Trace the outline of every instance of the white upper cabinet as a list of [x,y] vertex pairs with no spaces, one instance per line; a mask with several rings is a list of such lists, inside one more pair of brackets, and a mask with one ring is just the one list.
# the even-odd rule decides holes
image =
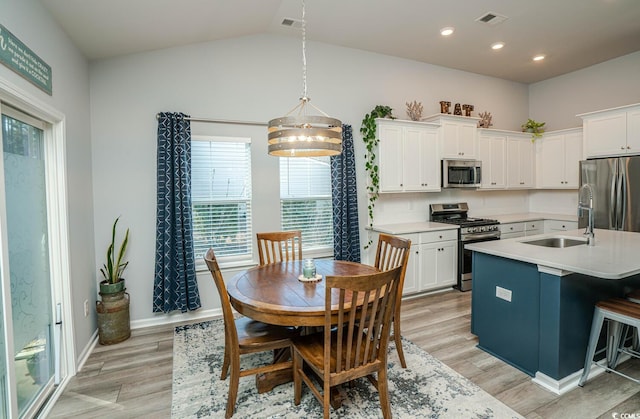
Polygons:
[[577,115],[583,119],[584,141],[585,153],[586,157],[591,157],[612,156],[630,154],[640,154],[640,104],[632,105]]
[[504,189],[506,185],[506,135],[494,134],[487,133],[486,131],[480,130],[478,137],[478,159],[482,161],[481,184],[481,189]]
[[476,146],[477,136],[477,124],[480,118],[442,114],[438,114],[425,118],[425,121],[433,122],[440,125],[440,144],[442,152],[441,157],[453,159],[473,159],[477,158]]
[[378,148],[380,192],[424,192],[441,190],[440,171],[440,162],[438,150],[438,125],[430,123],[384,119],[376,120],[379,141]]
[[514,133],[507,136],[507,187],[513,189],[535,188],[534,167],[534,144],[531,140],[531,134],[522,134]]
[[535,142],[536,160],[536,187],[546,189],[575,189],[579,187],[579,162],[582,158],[582,149],[583,137],[581,128],[557,131],[546,134]]

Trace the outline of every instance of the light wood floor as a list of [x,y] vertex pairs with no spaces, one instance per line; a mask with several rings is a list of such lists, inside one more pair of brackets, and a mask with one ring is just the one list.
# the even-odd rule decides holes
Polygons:
[[[640,415],[640,385],[615,374],[602,374],[588,382],[585,386],[558,397],[531,382],[531,377],[476,348],[477,340],[470,332],[470,311],[471,293],[452,291],[403,301],[402,312],[402,328],[404,336],[527,418],[612,418],[614,412]],[[173,327],[166,327],[134,331],[132,338],[120,344],[96,347],[82,370],[72,380],[52,410],[50,418],[170,418],[171,403]],[[620,367],[640,377],[640,362],[628,361]]]

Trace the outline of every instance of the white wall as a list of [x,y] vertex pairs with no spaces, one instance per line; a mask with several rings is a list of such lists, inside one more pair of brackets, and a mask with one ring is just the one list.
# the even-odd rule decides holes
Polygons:
[[529,90],[529,98],[530,114],[533,119],[546,122],[547,131],[582,126],[582,119],[575,116],[578,114],[631,104],[640,102],[640,52],[637,52],[557,77],[530,85]]
[[[91,66],[91,108],[96,246],[96,256],[100,261],[108,239],[110,225],[116,216],[122,215],[122,225],[131,227],[130,265],[127,271],[128,288],[132,297],[131,310],[132,322],[141,322],[165,317],[152,314],[152,296],[155,239],[156,113],[160,111],[180,111],[195,116],[234,120],[267,121],[290,110],[297,102],[302,90],[302,68],[299,39],[273,36],[254,36],[163,50],[95,62]],[[379,104],[392,106],[396,116],[406,119],[405,103],[415,100],[423,103],[425,116],[439,113],[439,100],[473,104],[477,112],[492,112],[495,128],[517,129],[528,114],[528,90],[526,85],[412,61],[317,43],[307,43],[309,95],[315,106],[353,126],[358,166],[363,167],[364,147],[359,133],[360,123],[365,114]],[[279,228],[277,173],[277,160],[266,154],[266,134],[259,132],[253,142],[254,195],[261,194],[276,203],[254,212],[256,231]],[[199,282],[204,309],[218,305],[215,290],[207,273],[200,273]],[[366,226],[365,174],[363,168],[358,172],[361,230]],[[217,131],[217,127],[193,123],[193,130]]]
[[[541,82],[530,85],[529,90],[530,116],[534,119],[547,122],[547,130],[582,127],[582,119],[575,116],[577,114],[636,103],[640,103],[640,52],[637,52]],[[537,191],[530,194],[530,211],[572,213],[577,205],[577,191],[564,192],[560,191]]]
[[1,0],[0,5],[0,22],[40,57],[52,67],[53,96],[49,96],[6,67],[0,64],[0,79],[64,114],[66,118],[66,151],[70,249],[72,294],[76,344],[76,352],[85,348],[96,328],[95,312],[89,318],[84,318],[83,301],[88,300],[92,307],[97,297],[95,279],[96,266],[94,256],[93,215],[89,101],[89,64],[37,0]]

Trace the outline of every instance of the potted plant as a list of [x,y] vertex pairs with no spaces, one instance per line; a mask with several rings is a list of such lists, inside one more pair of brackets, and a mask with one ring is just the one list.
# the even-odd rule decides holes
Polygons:
[[122,278],[122,274],[129,262],[124,262],[123,258],[127,248],[129,235],[129,229],[126,230],[125,236],[121,244],[116,259],[115,248],[116,229],[120,216],[114,222],[112,229],[112,240],[107,250],[106,261],[100,271],[105,279],[100,284],[100,293],[112,293],[124,290],[124,278]]
[[521,127],[523,132],[527,132],[532,134],[532,142],[541,137],[544,130],[545,122],[538,122],[534,120],[529,118],[526,123],[522,124]]
[[129,338],[131,334],[130,330],[129,295],[125,291],[125,282],[122,275],[129,263],[123,259],[127,249],[129,237],[129,230],[128,228],[116,254],[116,231],[119,217],[113,222],[112,233],[112,239],[106,254],[106,261],[100,271],[104,278],[100,283],[100,295],[103,301],[96,301],[96,310],[98,314],[98,328],[100,344],[107,345],[121,342]]

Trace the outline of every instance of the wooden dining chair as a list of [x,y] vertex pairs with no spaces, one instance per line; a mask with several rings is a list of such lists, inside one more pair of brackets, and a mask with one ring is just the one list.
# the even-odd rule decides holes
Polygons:
[[402,267],[400,282],[398,288],[398,294],[393,317],[393,336],[402,368],[406,368],[406,364],[401,339],[401,318],[400,320],[401,304],[404,281],[410,252],[411,240],[382,233],[379,236],[374,266],[383,271],[395,268],[399,266]]
[[[324,332],[293,338],[294,404],[300,405],[303,380],[323,406],[325,419],[330,417],[330,407],[331,387],[366,376],[377,389],[384,418],[390,418],[391,414],[387,378],[387,348],[390,336],[391,322],[401,275],[402,267],[367,275],[349,276],[326,276],[325,313]],[[305,370],[305,365],[322,380],[323,393],[315,386]],[[338,303],[332,302],[332,296],[338,297]],[[336,325],[343,325],[343,327],[332,327]]]
[[225,380],[230,367],[230,376],[229,391],[226,409],[226,418],[230,418],[234,412],[240,377],[281,370],[291,369],[293,361],[276,362],[272,364],[244,370],[240,369],[240,355],[266,351],[273,351],[291,348],[291,338],[300,334],[296,329],[271,325],[256,321],[246,317],[235,319],[232,310],[228,293],[213,250],[209,249],[204,257],[206,263],[211,273],[219,293],[223,314],[225,334],[225,346],[222,370],[221,380]]
[[257,237],[259,260],[259,265],[262,266],[273,263],[285,261],[302,260],[302,234],[299,229],[294,231],[267,232],[261,233],[257,233]]

